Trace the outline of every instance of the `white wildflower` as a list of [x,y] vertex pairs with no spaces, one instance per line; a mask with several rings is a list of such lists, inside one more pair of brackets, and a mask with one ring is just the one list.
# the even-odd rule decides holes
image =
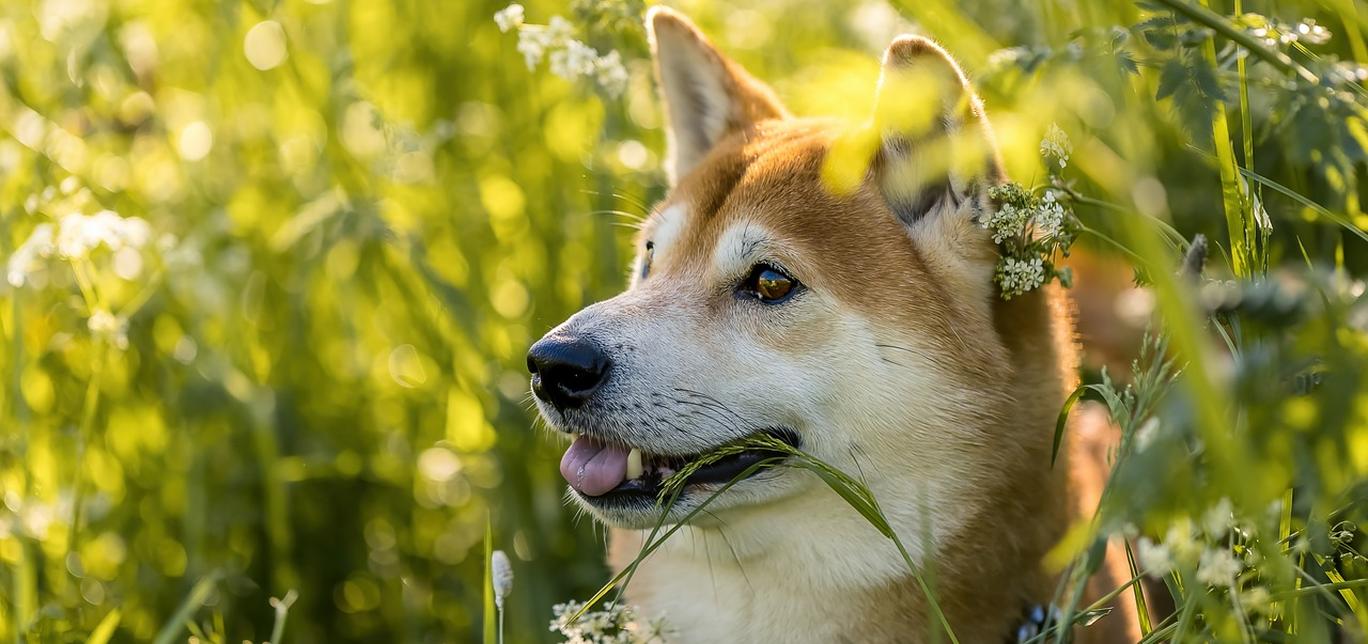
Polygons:
[[496,605],[502,610],[504,598],[508,596],[511,591],[513,580],[513,573],[510,561],[503,550],[495,550],[492,555],[491,563],[493,588]]
[[27,283],[31,274],[41,268],[43,259],[50,257],[55,252],[54,229],[53,224],[45,223],[37,225],[29,236],[10,257],[7,263],[7,280],[10,285],[17,288]]
[[1305,18],[1296,27],[1296,32],[1298,39],[1309,44],[1316,45],[1324,44],[1330,40],[1331,34],[1327,28],[1322,25],[1317,24],[1316,20],[1311,18]]
[[513,29],[520,27],[524,24],[525,14],[524,8],[521,4],[513,3],[494,14],[494,20],[500,31],[505,33]]
[[1163,542],[1171,551],[1176,561],[1189,565],[1197,559],[1202,547],[1194,537],[1192,525],[1189,519],[1184,518],[1173,523],[1166,532]]
[[1174,563],[1171,550],[1168,546],[1153,541],[1146,537],[1142,537],[1137,542],[1137,550],[1136,555],[1140,565],[1144,572],[1152,576],[1159,577],[1173,569]]
[[97,247],[103,245],[115,251],[125,247],[141,248],[150,239],[150,228],[145,220],[135,217],[123,218],[108,209],[89,216],[76,213],[68,214],[60,220],[56,243],[58,253],[67,259],[84,257]]
[[578,602],[571,601],[553,606],[554,619],[550,623],[549,630],[565,636],[568,644],[643,644],[665,642],[662,622],[646,624],[638,622],[635,610],[630,606],[609,602],[600,610],[592,610],[587,612],[571,625],[570,620],[584,605]]
[[519,31],[519,37],[517,49],[524,57],[525,63],[529,70],[534,69],[544,56],[550,42],[546,31],[542,29],[524,29]]
[[1010,297],[1031,291],[1039,287],[1044,283],[1045,275],[1043,260],[1037,256],[1024,259],[1008,258],[1000,265],[997,276],[999,285],[1005,297]]
[[1231,502],[1228,498],[1222,498],[1204,513],[1202,519],[1202,527],[1206,535],[1213,540],[1221,539],[1233,525],[1233,512]]
[[1198,580],[1206,584],[1216,586],[1230,585],[1240,571],[1240,564],[1228,549],[1207,549],[1201,555],[1196,575]]
[[614,50],[601,57],[596,50],[577,38],[574,26],[562,16],[553,16],[547,25],[526,24],[524,8],[518,4],[512,4],[495,14],[494,18],[501,31],[517,30],[519,36],[517,49],[522,55],[529,70],[535,69],[543,59],[547,60],[552,73],[567,80],[584,79],[593,82],[607,95],[617,97],[624,91],[629,81],[629,76],[620,54]]
[[1025,208],[1021,208],[1009,203],[1004,203],[990,216],[985,225],[992,232],[994,242],[999,244],[1006,240],[1016,238],[1022,235],[1031,216],[1031,212]]
[[1057,162],[1061,170],[1066,167],[1072,151],[1071,143],[1066,133],[1056,124],[1052,123],[1040,144],[1040,154],[1048,161],[1052,159]]
[[112,345],[121,350],[127,349],[128,345],[127,328],[127,320],[104,309],[96,309],[87,321],[87,328],[97,337],[107,340]]
[[1062,230],[1066,214],[1063,206],[1057,199],[1055,191],[1051,190],[1046,190],[1041,202],[1041,206],[1034,216],[1034,225],[1037,231],[1047,237],[1052,237],[1059,234]]
[[571,40],[574,35],[574,28],[572,24],[561,16],[554,16],[550,19],[546,29],[547,37],[551,43],[561,44]]
[[1278,39],[1274,36],[1276,32],[1267,27],[1261,26],[1250,30],[1251,35],[1260,40],[1261,43],[1267,47],[1276,47],[1279,43]]
[[990,54],[987,60],[987,66],[991,69],[995,69],[1015,64],[1024,59],[1031,53],[1026,47],[1010,47],[996,50]]
[[625,90],[629,77],[618,51],[615,50],[597,60],[595,67],[597,84],[610,96],[618,96]]
[[1348,62],[1338,62],[1329,66],[1326,74],[1332,86],[1337,86],[1352,83],[1359,83],[1368,81],[1368,66],[1355,64]]
[[1265,588],[1261,586],[1255,586],[1242,593],[1243,604],[1250,611],[1255,613],[1268,614],[1273,612],[1273,606],[1271,593]]
[[498,613],[498,642],[502,644],[504,640],[504,601],[511,591],[513,580],[513,574],[510,562],[506,554],[501,550],[497,550],[492,553],[490,562],[491,572],[491,580],[495,603]]
[[593,74],[598,58],[597,52],[587,45],[577,40],[571,39],[565,43],[564,48],[551,52],[549,59],[549,67],[552,73],[564,79],[571,80],[581,76],[588,76]]

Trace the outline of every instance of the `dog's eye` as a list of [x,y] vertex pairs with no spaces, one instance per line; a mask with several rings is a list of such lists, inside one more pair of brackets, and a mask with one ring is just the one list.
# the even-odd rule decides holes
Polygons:
[[741,288],[742,292],[766,304],[776,304],[787,300],[799,288],[799,282],[778,268],[767,264],[760,264],[755,266]]
[[654,246],[652,241],[648,241],[645,245],[644,253],[641,264],[640,274],[640,278],[643,279],[647,277],[649,273],[653,256],[653,252]]

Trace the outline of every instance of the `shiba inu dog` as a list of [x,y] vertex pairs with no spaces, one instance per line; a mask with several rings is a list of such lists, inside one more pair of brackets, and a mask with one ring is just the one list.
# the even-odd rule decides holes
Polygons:
[[[961,643],[1014,641],[1025,607],[1049,603],[1057,583],[1040,562],[1074,518],[1078,498],[1065,467],[1050,467],[1051,439],[1061,405],[1076,381],[1076,359],[1066,301],[1054,287],[1004,301],[992,279],[999,252],[979,220],[992,208],[986,189],[1003,179],[984,111],[957,63],[931,40],[906,35],[893,41],[884,55],[875,116],[863,129],[791,116],[772,91],[717,51],[686,18],[658,7],[646,18],[669,125],[671,191],[641,229],[630,285],[624,293],[582,310],[531,347],[528,360],[536,403],[550,425],[574,438],[560,465],[574,501],[611,528],[610,563],[619,568],[634,558],[657,515],[661,480],[701,453],[755,434],[769,434],[865,480],[914,560],[932,577],[935,595]],[[810,472],[780,466],[761,470],[720,495],[642,565],[627,593],[648,617],[663,616],[679,642],[921,642],[939,628],[922,592],[895,546]],[[773,452],[747,451],[706,466],[691,476],[666,519],[677,523],[723,485]],[[1132,620],[1115,613],[1081,634],[1102,641],[1122,641]],[[837,153],[860,163],[842,188]]]

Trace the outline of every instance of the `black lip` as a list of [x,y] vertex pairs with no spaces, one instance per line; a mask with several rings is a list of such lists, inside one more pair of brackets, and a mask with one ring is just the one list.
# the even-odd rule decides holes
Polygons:
[[[685,485],[716,484],[729,482],[755,464],[769,458],[786,457],[786,453],[776,450],[759,449],[749,450],[725,457],[701,468],[687,479]],[[640,478],[627,481],[601,496],[579,496],[596,505],[627,505],[648,502],[654,505],[662,489],[663,479],[657,476],[652,478]],[[757,432],[771,435],[795,448],[801,447],[801,440],[794,430],[780,427]],[[681,464],[693,460],[696,455],[680,459]],[[758,469],[747,477],[756,476],[762,469]]]

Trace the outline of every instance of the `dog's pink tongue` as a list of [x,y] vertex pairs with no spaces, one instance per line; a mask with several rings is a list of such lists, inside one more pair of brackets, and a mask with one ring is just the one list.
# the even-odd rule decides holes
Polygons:
[[621,447],[603,444],[585,436],[579,436],[565,453],[560,464],[560,470],[563,476],[574,489],[588,496],[599,496],[607,493],[622,483],[626,478],[628,451]]

